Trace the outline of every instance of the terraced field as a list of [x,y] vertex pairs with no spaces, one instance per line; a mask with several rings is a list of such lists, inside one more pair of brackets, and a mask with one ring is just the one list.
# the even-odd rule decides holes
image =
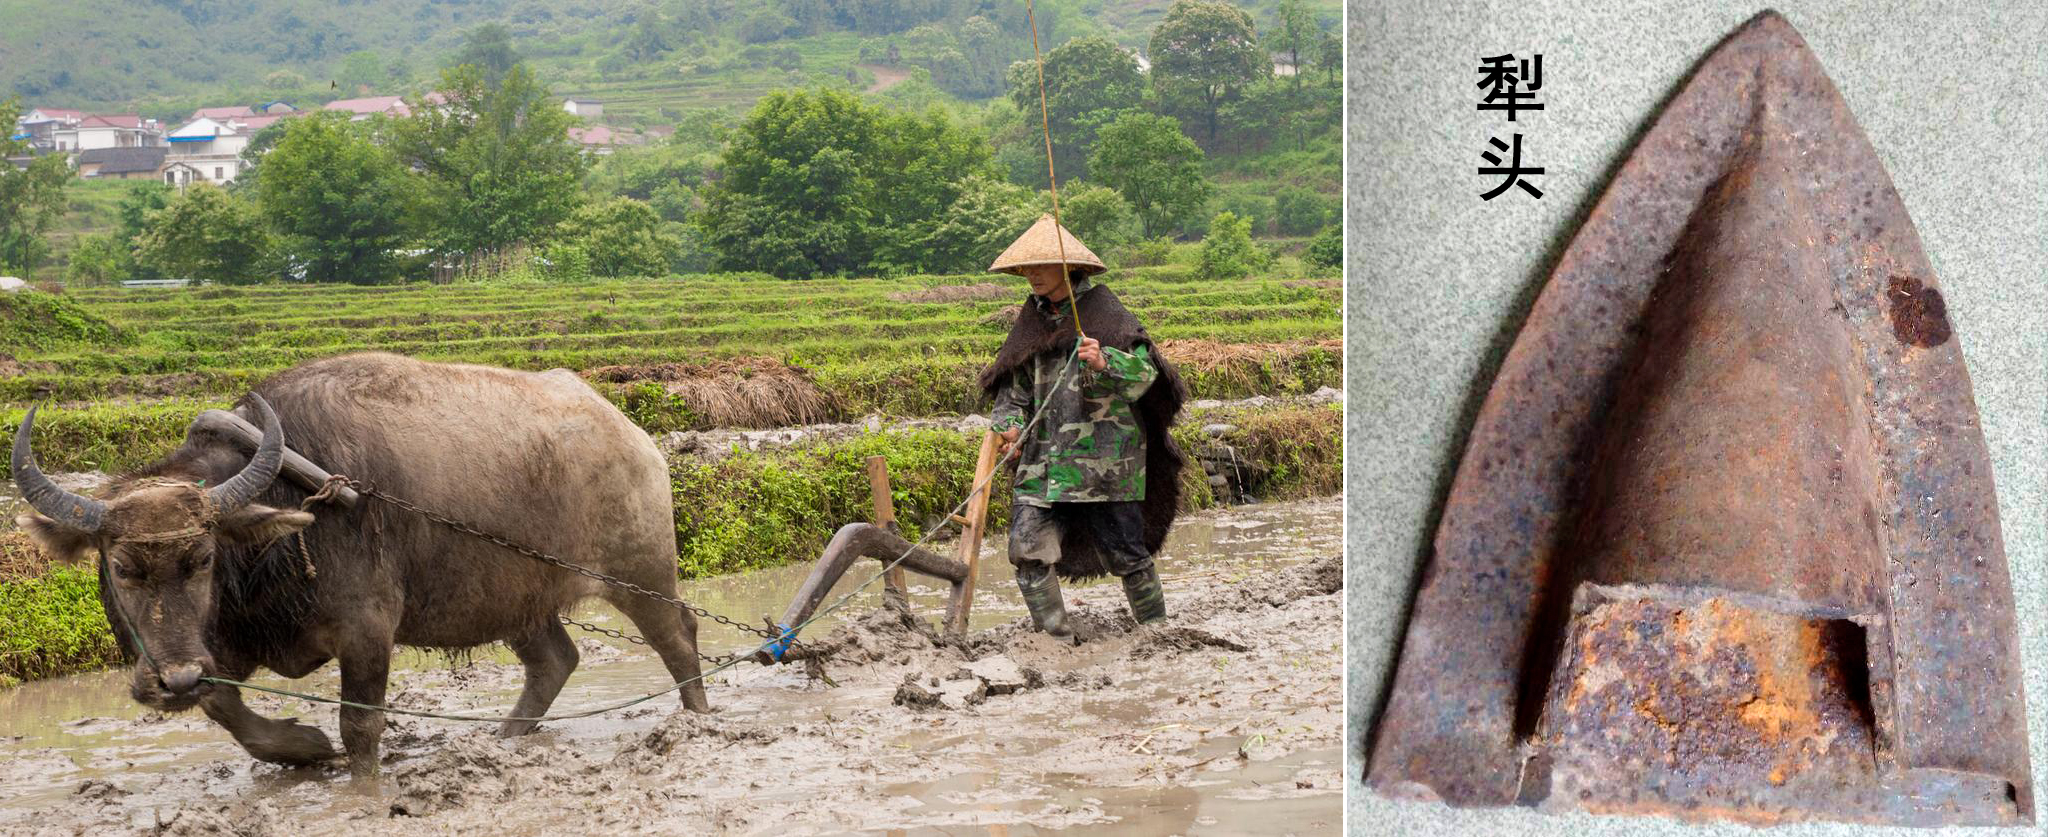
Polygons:
[[[976,435],[942,421],[891,429],[890,422],[967,415],[983,409],[973,378],[999,345],[1026,290],[1018,278],[965,276],[798,282],[746,277],[698,277],[559,285],[489,283],[376,287],[272,286],[140,290],[72,289],[56,301],[37,294],[0,299],[0,414],[6,441],[30,402],[54,402],[38,416],[37,449],[46,470],[120,472],[170,451],[198,410],[226,405],[263,377],[304,360],[363,350],[394,351],[428,359],[576,370],[660,441],[679,431],[783,427],[873,419],[874,429],[716,457],[693,455],[670,443],[682,575],[699,576],[813,558],[838,524],[867,517],[865,457],[888,456],[901,517],[913,535],[933,521],[969,488]],[[1144,321],[1199,400],[1282,399],[1276,406],[1208,406],[1185,417],[1176,435],[1196,457],[1230,462],[1233,491],[1275,500],[1335,492],[1340,465],[1339,411],[1332,403],[1285,400],[1340,385],[1339,292],[1335,280],[1194,281],[1176,267],[1121,271],[1106,280]],[[17,533],[0,536],[0,683],[97,665],[113,655],[87,568],[52,567]],[[1186,494],[1195,508],[1223,501],[1201,468],[1189,468]],[[1008,511],[999,492],[990,520],[1001,527]]]
[[[21,409],[31,401],[104,402],[93,411],[146,415],[165,402],[226,399],[269,374],[309,359],[374,349],[427,358],[537,370],[559,367],[586,372],[654,431],[722,426],[766,427],[867,415],[918,416],[970,412],[978,406],[972,378],[1003,338],[1012,308],[1025,292],[1020,281],[996,283],[983,276],[900,281],[830,280],[797,283],[768,279],[678,279],[544,286],[503,284],[75,290],[65,295],[119,330],[121,338],[16,353],[0,381],[0,402]],[[1338,290],[1330,281],[1188,281],[1172,269],[1140,269],[1109,280],[1183,368],[1197,399],[1297,394],[1338,383]],[[809,410],[777,411],[772,404],[734,414],[717,396],[736,396],[748,377],[801,378]],[[646,397],[656,380],[679,394],[672,404]],[[723,382],[711,390],[676,385],[693,379]]]

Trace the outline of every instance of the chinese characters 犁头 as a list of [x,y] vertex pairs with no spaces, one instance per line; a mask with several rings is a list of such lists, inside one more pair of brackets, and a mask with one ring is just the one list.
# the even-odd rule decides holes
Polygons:
[[[1544,104],[1535,98],[1542,87],[1542,54],[1535,54],[1526,59],[1518,59],[1514,54],[1481,57],[1478,87],[1487,91],[1476,107],[1481,111],[1505,111],[1508,121],[1516,123],[1518,112],[1544,110]],[[1523,134],[1514,132],[1510,143],[1491,137],[1488,142],[1493,150],[1482,150],[1480,157],[1491,165],[1478,167],[1478,174],[1502,178],[1494,188],[1481,194],[1482,199],[1489,201],[1515,187],[1539,200],[1544,192],[1526,177],[1545,173],[1541,166],[1523,166]]]

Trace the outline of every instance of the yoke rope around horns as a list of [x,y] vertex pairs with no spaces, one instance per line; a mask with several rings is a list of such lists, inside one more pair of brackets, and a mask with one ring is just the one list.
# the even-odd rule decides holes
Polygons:
[[[578,711],[531,716],[456,714],[370,704],[259,685],[223,677],[203,676],[199,681],[211,684],[247,689],[313,702],[365,710],[432,719],[471,722],[529,721],[538,722],[579,719],[631,707],[680,690],[690,684],[724,671],[793,637],[804,628],[839,609],[900,564],[949,525],[957,525],[953,518],[959,515],[977,494],[990,488],[1001,467],[1020,452],[1022,446],[1013,444],[997,463],[943,519],[942,525],[934,527],[893,560],[825,607],[744,655],[737,654],[692,678],[680,681],[665,689],[617,703]],[[129,620],[117,596],[110,598],[136,646],[139,656],[161,675],[163,670],[150,653],[133,621]],[[1020,433],[1020,438],[1041,424],[1051,403],[1049,399],[1040,405]],[[1071,349],[1053,384],[1055,390],[1074,369],[1078,354]]]

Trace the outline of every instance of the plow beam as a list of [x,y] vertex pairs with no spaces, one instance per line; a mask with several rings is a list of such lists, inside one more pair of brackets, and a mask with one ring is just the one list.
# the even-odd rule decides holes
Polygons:
[[[863,558],[872,558],[886,563],[907,554],[898,567],[945,581],[952,586],[952,599],[957,600],[969,589],[970,571],[965,564],[913,545],[907,540],[889,529],[869,523],[852,523],[844,526],[834,535],[777,626],[786,631],[809,617],[850,567]],[[756,659],[764,664],[780,661],[794,635],[790,630],[777,645],[757,653]]]

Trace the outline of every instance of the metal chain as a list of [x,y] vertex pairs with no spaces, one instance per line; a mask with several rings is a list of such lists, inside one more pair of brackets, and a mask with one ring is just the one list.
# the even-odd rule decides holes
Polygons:
[[[412,512],[455,531],[481,539],[530,558],[583,576],[610,586],[663,602],[716,622],[768,640],[784,640],[780,632],[754,627],[636,584],[605,574],[478,529],[375,488],[342,474],[333,474],[327,482],[347,485],[363,495],[376,498],[399,508]],[[798,644],[794,637],[788,637],[790,644]]]
[[[644,638],[593,624],[577,621],[566,616],[557,616],[560,623],[566,626],[570,626],[644,646],[649,645]],[[711,659],[700,653],[700,658]]]
[[[564,615],[558,615],[558,619],[561,624],[577,628],[644,646],[650,645],[643,637],[589,623],[578,621]],[[719,666],[741,658],[738,654],[707,655],[699,652],[698,657],[703,661]]]

